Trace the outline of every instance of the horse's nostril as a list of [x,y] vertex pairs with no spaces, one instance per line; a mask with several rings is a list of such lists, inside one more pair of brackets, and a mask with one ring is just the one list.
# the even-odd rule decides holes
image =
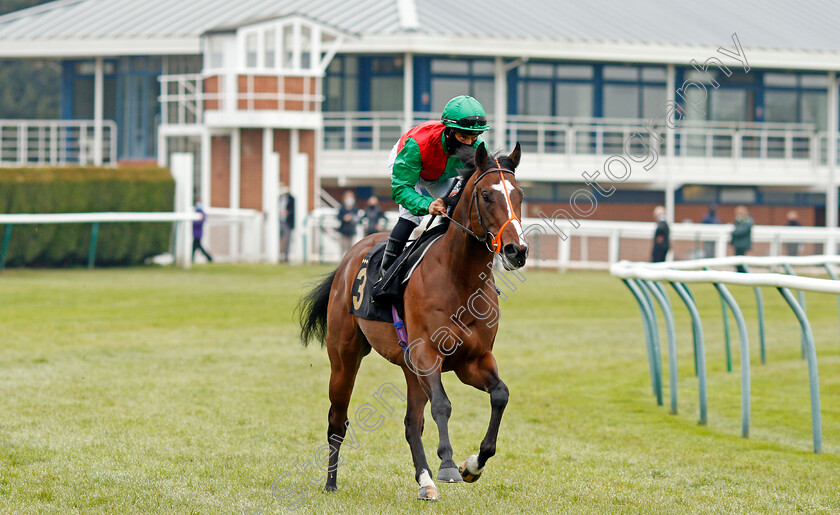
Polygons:
[[505,254],[507,258],[513,259],[517,257],[521,250],[517,245],[513,244],[506,244],[503,249]]

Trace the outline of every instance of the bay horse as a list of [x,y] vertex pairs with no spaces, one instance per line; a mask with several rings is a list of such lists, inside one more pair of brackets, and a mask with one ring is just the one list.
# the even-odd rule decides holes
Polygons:
[[[512,154],[489,155],[483,144],[462,159],[469,166],[461,176],[464,185],[445,234],[433,243],[407,283],[404,294],[405,323],[410,344],[405,352],[399,344],[394,324],[361,319],[348,313],[355,293],[351,289],[363,258],[373,246],[387,238],[387,233],[374,234],[358,242],[344,257],[337,269],[301,299],[298,309],[303,345],[314,337],[326,346],[331,366],[327,439],[330,449],[326,491],[336,490],[340,448],[349,425],[347,411],[360,362],[373,348],[387,360],[403,369],[407,386],[405,436],[409,444],[415,469],[415,479],[420,485],[418,499],[437,500],[438,496],[423,449],[424,408],[427,401],[431,401],[431,413],[439,432],[438,455],[441,461],[437,479],[443,482],[477,481],[483,471],[487,460],[495,454],[496,442],[502,416],[508,401],[508,389],[500,378],[492,351],[498,324],[488,322],[483,310],[498,309],[498,295],[490,273],[497,253],[508,270],[525,265],[528,249],[520,222],[523,193],[517,184],[514,172],[520,161],[521,151],[518,142]],[[489,393],[491,409],[489,425],[477,455],[471,455],[458,466],[454,462],[448,431],[451,404],[441,383],[441,373],[453,370],[462,382]],[[475,308],[476,296],[483,296],[485,307]]]

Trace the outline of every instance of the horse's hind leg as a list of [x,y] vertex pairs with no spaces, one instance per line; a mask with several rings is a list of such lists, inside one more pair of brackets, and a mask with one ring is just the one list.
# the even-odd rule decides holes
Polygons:
[[479,454],[470,456],[460,465],[459,470],[464,481],[473,482],[478,480],[488,459],[495,454],[497,437],[501,421],[509,396],[508,389],[499,377],[495,360],[491,352],[487,352],[476,360],[469,362],[455,371],[462,382],[489,393],[491,401],[491,415],[489,425],[485,436],[481,443]]
[[[325,490],[332,491],[337,490],[337,471],[339,464],[339,451],[347,432],[347,411],[359,366],[365,353],[362,352],[363,338],[359,332],[353,317],[345,317],[342,327],[334,334],[327,334],[327,345],[331,366],[331,373],[329,387],[329,396],[331,404],[328,416],[328,423],[327,440],[330,447],[329,465]],[[348,443],[352,446],[357,443],[354,436]]]
[[438,500],[438,494],[431,477],[430,468],[426,459],[422,441],[422,435],[424,427],[424,409],[428,398],[419,383],[414,373],[406,368],[404,372],[407,384],[407,407],[405,421],[405,435],[410,447],[415,468],[415,479],[420,485],[418,499],[425,500]]

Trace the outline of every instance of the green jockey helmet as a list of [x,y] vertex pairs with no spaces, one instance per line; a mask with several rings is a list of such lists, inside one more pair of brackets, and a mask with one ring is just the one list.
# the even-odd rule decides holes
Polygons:
[[441,122],[448,127],[467,132],[480,133],[491,128],[487,123],[485,111],[481,103],[474,98],[466,95],[462,95],[454,98],[449,101],[444,108],[441,117]]

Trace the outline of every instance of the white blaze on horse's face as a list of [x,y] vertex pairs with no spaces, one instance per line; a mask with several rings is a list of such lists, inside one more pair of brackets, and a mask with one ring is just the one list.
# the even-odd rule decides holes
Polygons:
[[[516,229],[519,240],[519,244],[524,247],[526,244],[523,231],[519,220],[514,217],[514,214],[511,210],[511,205],[506,198],[505,206],[508,213],[508,219],[513,219],[511,223]],[[504,179],[504,183],[497,183],[492,185],[491,188],[502,193],[505,197],[509,198],[510,192],[514,191],[514,187],[508,179]],[[498,237],[501,238],[501,233]]]

